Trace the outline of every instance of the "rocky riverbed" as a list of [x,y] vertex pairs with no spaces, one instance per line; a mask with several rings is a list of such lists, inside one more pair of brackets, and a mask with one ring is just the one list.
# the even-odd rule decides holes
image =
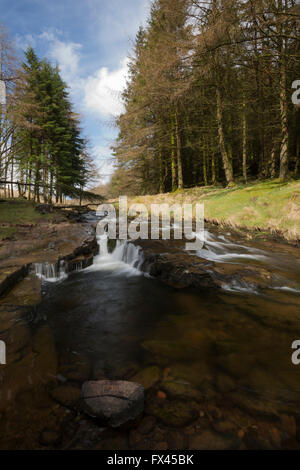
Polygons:
[[[126,250],[121,245],[117,250],[111,243],[110,252],[95,257],[93,265],[56,283],[50,283],[31,274],[13,287],[1,300],[0,338],[7,342],[7,366],[1,367],[0,414],[0,448],[71,449],[153,449],[262,449],[299,448],[299,373],[290,360],[290,345],[300,334],[299,311],[300,301],[296,286],[300,285],[297,249],[273,242],[265,244],[250,241],[246,244],[234,236],[210,229],[206,246],[201,253],[186,253],[181,242],[151,241],[137,242],[140,248]],[[107,427],[100,419],[87,414],[82,401],[82,386],[86,381],[126,381],[141,384],[145,391],[145,408],[135,419],[115,428]],[[69,233],[63,230],[65,242],[53,249],[54,235],[45,247],[36,251],[39,257],[25,257],[29,263],[50,261],[54,263],[62,256],[71,263],[79,256],[90,257],[95,247],[95,238],[92,225],[70,224]]]

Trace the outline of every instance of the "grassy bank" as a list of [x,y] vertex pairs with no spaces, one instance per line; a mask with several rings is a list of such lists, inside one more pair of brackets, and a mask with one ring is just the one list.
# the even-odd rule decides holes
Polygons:
[[207,220],[236,228],[273,232],[279,234],[289,241],[300,240],[300,180],[283,183],[277,180],[264,182],[258,182],[247,185],[237,185],[231,188],[209,187],[201,187],[183,190],[172,193],[149,196],[143,196],[132,198],[130,202],[143,203],[149,208],[154,203],[161,203],[178,204],[205,202],[205,216]]
[[41,223],[45,222],[49,222],[53,220],[54,214],[47,214],[43,215],[35,210],[36,205],[32,202],[21,199],[9,199],[5,200],[1,199],[0,206],[0,241],[6,238],[10,238],[18,232],[18,226],[23,225],[28,225]]

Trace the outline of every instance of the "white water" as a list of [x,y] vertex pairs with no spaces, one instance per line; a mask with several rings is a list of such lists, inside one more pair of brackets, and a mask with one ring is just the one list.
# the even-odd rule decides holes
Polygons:
[[132,243],[125,241],[117,241],[115,249],[110,254],[108,248],[108,235],[103,235],[98,238],[98,242],[100,251],[98,256],[95,257],[93,265],[87,268],[84,272],[97,271],[109,271],[114,272],[117,274],[121,272],[131,275],[140,275],[142,274],[140,270],[144,260],[142,249]]
[[205,233],[198,235],[200,239],[204,239],[204,247],[197,252],[197,256],[210,261],[236,263],[240,261],[247,260],[265,261],[267,258],[267,253],[262,250],[234,243],[225,238],[225,236],[217,236],[206,230]]
[[[106,234],[98,238],[99,250],[99,255],[95,257],[93,265],[83,270],[86,272],[103,270],[114,272],[117,274],[121,272],[130,275],[139,275],[143,274],[140,270],[144,260],[142,249],[127,241],[117,241],[116,246],[113,252],[109,254],[108,247],[108,238]],[[59,265],[47,262],[34,264],[35,274],[41,279],[48,282],[59,282],[67,279],[68,275],[64,261],[60,261]],[[82,264],[80,263],[76,267],[76,271],[82,271]]]
[[62,259],[59,263],[60,264],[47,263],[49,262],[43,263],[35,263],[34,266],[35,270],[35,274],[40,278],[48,282],[58,282],[63,280],[67,278],[68,276],[65,263]]
[[[249,261],[264,267],[275,274],[269,287],[273,289],[285,291],[296,294],[300,294],[300,289],[293,279],[293,273],[291,273],[291,261],[290,256],[284,253],[275,253],[257,248],[233,242],[223,235],[214,234],[206,230],[203,234],[198,234],[199,238],[204,239],[204,245],[202,249],[195,253],[199,257],[217,263],[239,264],[247,266]],[[256,287],[244,281],[234,280],[223,285],[222,289],[233,292],[246,292],[254,294],[258,292]],[[295,269],[299,274],[299,268]],[[292,284],[289,287],[287,281]],[[279,273],[275,273],[279,268]],[[295,260],[293,258],[293,265]]]

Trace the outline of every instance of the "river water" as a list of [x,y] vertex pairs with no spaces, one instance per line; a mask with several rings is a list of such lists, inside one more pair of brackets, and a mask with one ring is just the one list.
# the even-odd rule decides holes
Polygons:
[[[139,269],[143,255],[141,249],[133,245],[119,243],[110,254],[106,239],[99,240],[100,252],[90,268],[56,279],[44,280],[42,301],[33,314],[22,317],[15,324],[28,339],[29,346],[23,347],[20,359],[22,368],[7,365],[0,400],[0,448],[7,448],[127,448],[286,448],[298,448],[300,416],[300,367],[292,364],[292,343],[300,337],[300,263],[298,249],[276,243],[246,243],[216,229],[207,231],[205,247],[194,255],[218,264],[251,265],[272,273],[272,277],[261,290],[253,283],[232,281],[223,285],[223,289],[204,292],[193,289],[177,290],[145,275]],[[143,382],[146,387],[146,415],[153,428],[144,439],[138,427],[136,431],[110,431],[109,437],[90,420],[86,420],[72,399],[85,380],[102,378],[135,380]],[[4,386],[11,366],[10,388]],[[40,267],[38,274],[44,275]]]

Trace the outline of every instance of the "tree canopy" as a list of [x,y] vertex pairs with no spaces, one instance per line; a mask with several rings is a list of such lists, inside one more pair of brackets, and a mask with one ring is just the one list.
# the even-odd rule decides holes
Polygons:
[[[4,37],[0,40],[2,52],[1,61],[1,80],[9,85],[6,105],[1,105],[0,148],[0,179],[5,195],[13,197],[17,186],[18,194],[38,202],[42,199],[46,202],[62,202],[64,197],[99,199],[101,197],[84,190],[87,184],[96,174],[96,169],[88,150],[88,143],[82,135],[79,115],[75,114],[69,95],[66,83],[62,80],[58,66],[54,66],[46,59],[39,59],[32,47],[26,49],[24,61],[20,67],[12,67],[3,51],[7,51],[9,42]],[[14,77],[10,76],[13,69]]]
[[300,147],[300,109],[292,103],[292,84],[300,75],[300,8],[294,0],[215,0],[204,2],[196,0],[155,0],[152,4],[150,17],[146,28],[138,31],[133,52],[130,58],[130,75],[124,95],[125,111],[118,119],[119,135],[114,147],[117,170],[111,181],[111,189],[113,193],[128,192],[138,194],[164,192],[198,185],[217,184],[233,185],[236,179],[271,178],[280,177],[283,181],[290,175],[299,175]]

